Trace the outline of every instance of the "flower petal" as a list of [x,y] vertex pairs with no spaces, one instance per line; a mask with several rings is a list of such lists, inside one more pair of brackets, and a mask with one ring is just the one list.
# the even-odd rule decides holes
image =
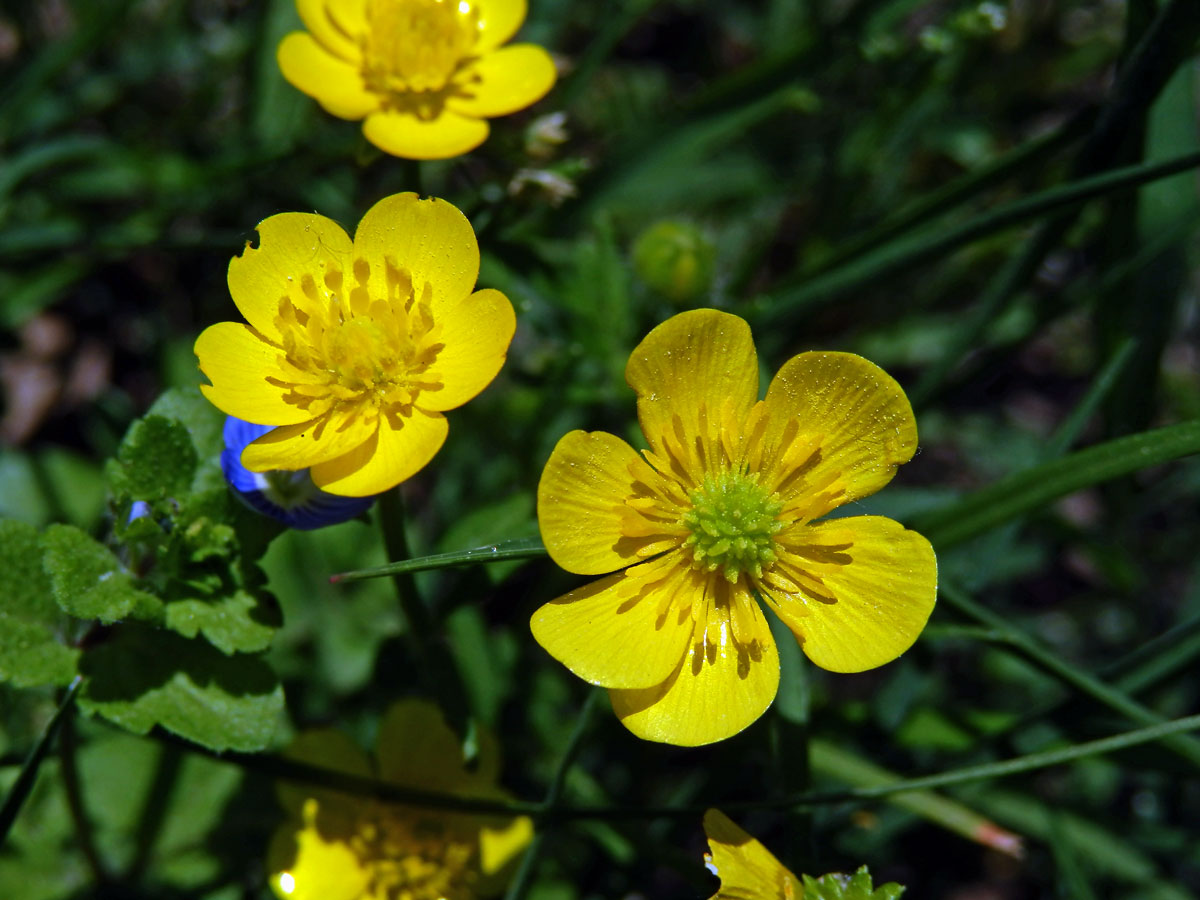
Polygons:
[[359,120],[381,107],[380,97],[366,89],[357,66],[335,55],[306,32],[291,32],[281,42],[277,50],[277,59],[280,69],[286,80],[299,90],[317,100],[324,109],[333,115],[349,120]]
[[[390,706],[379,726],[376,747],[378,774],[382,779],[399,785],[415,787],[434,792],[456,793],[481,772],[466,772],[463,760],[462,742],[449,727],[440,709],[428,701],[410,698],[396,702]],[[484,782],[494,782],[498,768],[498,759],[480,758],[480,768],[487,767],[482,776]]]
[[772,605],[799,639],[806,655],[818,666],[836,672],[858,672],[877,667],[898,657],[914,643],[934,608],[937,589],[937,566],[933,549],[925,538],[892,520],[877,515],[834,519],[782,533],[776,540],[784,551],[777,565],[792,564],[810,576],[818,576],[829,596],[824,600],[769,594]]
[[718,810],[710,809],[704,814],[703,825],[711,852],[705,856],[708,868],[721,879],[720,890],[711,900],[789,900],[802,897],[804,892],[796,877],[764,846]]
[[[321,729],[302,733],[283,753],[286,758],[355,775],[371,776],[371,766],[366,754],[345,735],[332,729]],[[352,809],[361,801],[346,794],[301,783],[281,780],[276,783],[276,794],[284,810],[299,820],[306,803],[311,798],[317,799],[324,813],[332,813],[341,807]]]
[[431,120],[422,120],[409,113],[390,111],[376,112],[367,117],[363,126],[363,133],[370,142],[385,152],[402,158],[417,159],[446,159],[467,153],[485,142],[490,130],[486,120],[461,115],[445,108],[437,117]]
[[291,470],[307,468],[347,454],[371,439],[380,426],[380,419],[372,415],[330,413],[306,422],[278,427],[248,445],[242,455],[242,464],[251,471],[262,472],[278,469]]
[[248,241],[242,254],[231,260],[228,272],[228,285],[233,300],[250,325],[270,340],[279,341],[280,333],[274,322],[279,313],[279,300],[300,290],[306,274],[323,290],[326,271],[344,269],[348,265],[352,246],[350,238],[337,223],[323,216],[304,213],[283,213],[269,217],[258,224],[259,244],[253,248]]
[[356,63],[362,58],[356,37],[365,29],[365,0],[296,0],[296,7],[305,26],[315,39],[327,50],[348,62]]
[[271,873],[270,886],[279,900],[358,900],[367,895],[370,885],[369,873],[350,846],[347,834],[335,833],[334,840],[326,840],[327,824],[324,808],[319,808],[317,801],[309,800],[304,811],[303,824],[298,831],[295,823],[281,827],[275,834],[268,849],[267,863]]
[[[480,832],[480,868],[484,876],[493,875],[500,872],[531,842],[534,832],[532,820],[523,816],[515,819],[505,826],[483,828]],[[479,896],[486,896],[503,891],[503,885],[496,885],[497,890],[489,892],[480,891]]]
[[[642,429],[656,453],[667,454],[668,436],[676,434],[675,419],[679,418],[686,441],[711,434],[725,422],[740,426],[757,399],[758,387],[757,358],[748,323],[736,316],[707,308],[678,314],[654,328],[632,352],[626,370],[626,380],[638,395],[638,416]],[[692,447],[683,447],[687,453],[694,454]]]
[[544,469],[538,487],[538,523],[544,543],[552,559],[564,569],[579,574],[604,574],[638,561],[636,554],[639,544],[625,537],[621,524],[626,513],[625,501],[634,495],[634,479],[629,467],[640,462],[639,454],[623,440],[605,432],[572,431],[558,441]]
[[510,39],[518,30],[525,20],[527,9],[526,0],[481,0],[480,5],[481,18],[479,23],[480,33],[475,49],[479,53],[496,48]]
[[[465,90],[471,94],[470,98],[452,97],[447,102],[447,107],[463,115],[479,118],[503,116],[531,105],[547,94],[554,85],[557,75],[553,60],[543,48],[530,44],[519,44],[499,49],[485,55],[470,66],[464,74]],[[473,81],[472,76],[478,77],[478,81]]]
[[757,638],[755,652],[733,641],[730,624],[722,624],[717,630],[719,641],[703,641],[704,633],[699,627],[681,665],[672,676],[656,687],[639,690],[609,690],[614,711],[630,731],[644,739],[684,746],[697,746],[721,740],[738,733],[759,718],[776,696],[779,679],[779,664],[776,646],[758,603],[751,603],[754,632]]
[[357,448],[341,457],[313,466],[310,474],[318,488],[342,496],[365,496],[381,493],[408,479],[426,465],[440,449],[448,433],[448,423],[440,413],[430,413],[414,408],[411,416],[403,417],[394,422],[387,416],[381,417],[377,433]]
[[612,688],[647,688],[652,690],[678,669],[695,629],[689,604],[674,604],[673,599],[704,590],[694,583],[699,576],[685,565],[678,553],[671,556],[595,581],[547,603],[534,613],[530,625],[535,640],[576,675],[590,683]]
[[418,402],[422,408],[435,411],[445,411],[462,405],[473,398],[491,383],[505,363],[507,351],[515,330],[516,321],[512,305],[503,293],[492,289],[485,289],[453,302],[448,294],[435,290],[434,296],[447,302],[434,302],[432,309],[434,322],[442,328],[440,341],[445,345],[438,353],[432,369],[442,381],[442,390],[422,393]]
[[775,485],[795,471],[797,460],[787,461],[785,442],[793,435],[793,444],[809,442],[820,451],[814,461],[807,452],[799,462],[805,472],[789,489],[797,495],[820,493],[828,496],[816,506],[804,510],[809,519],[819,516],[834,507],[872,494],[890,481],[899,465],[911,459],[917,445],[917,430],[911,406],[900,385],[878,366],[859,356],[847,353],[813,352],[798,355],[787,362],[773,379],[765,399],[766,432],[762,444],[771,461],[765,464],[765,482]]
[[310,414],[285,401],[285,390],[266,381],[279,372],[277,361],[282,352],[242,323],[222,322],[208,327],[197,339],[194,346],[201,370],[213,384],[199,387],[205,396],[223,412],[258,424],[279,425],[300,423],[309,419]]
[[379,201],[366,212],[356,231],[353,248],[355,260],[364,260],[370,268],[371,297],[387,297],[383,261],[387,259],[410,274],[415,291],[420,292],[425,284],[431,285],[434,309],[451,309],[466,302],[474,287],[479,271],[479,249],[471,224],[455,206],[441,199],[419,199],[415,193],[408,192],[390,196]]

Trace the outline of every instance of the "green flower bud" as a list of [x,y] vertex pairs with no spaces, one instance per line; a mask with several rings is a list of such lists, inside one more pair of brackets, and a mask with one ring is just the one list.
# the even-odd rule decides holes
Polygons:
[[636,240],[633,250],[634,267],[637,274],[649,287],[677,304],[683,304],[706,293],[711,288],[715,257],[715,247],[694,225],[666,219],[649,227]]

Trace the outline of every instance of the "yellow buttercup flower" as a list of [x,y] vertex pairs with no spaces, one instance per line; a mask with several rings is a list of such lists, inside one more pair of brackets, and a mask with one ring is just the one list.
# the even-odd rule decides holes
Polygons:
[[804,896],[804,889],[799,879],[759,842],[716,809],[710,809],[704,814],[703,825],[711,852],[705,855],[705,862],[710,871],[721,879],[720,890],[709,900],[797,900]]
[[278,47],[278,63],[287,81],[314,98],[331,114],[349,120],[364,119],[363,134],[382,151],[405,158],[440,159],[466,153],[485,141],[490,130],[486,119],[513,113],[541,99],[553,86],[556,76],[553,61],[543,48],[529,44],[500,47],[514,35],[526,17],[526,0],[296,0],[298,11],[308,31],[288,34]]
[[611,574],[542,606],[531,619],[537,641],[583,680],[608,688],[615,713],[639,737],[681,745],[699,745],[730,737],[757,719],[776,695],[779,676],[777,649],[758,599],[778,613],[814,664],[838,672],[859,672],[893,660],[914,642],[932,611],[936,593],[936,560],[928,540],[885,517],[817,518],[882,488],[916,448],[916,426],[910,405],[898,383],[869,361],[848,353],[804,353],[785,363],[759,402],[758,362],[748,326],[742,318],[713,310],[696,310],[675,316],[654,329],[632,353],[625,378],[637,394],[638,418],[650,447],[640,455],[624,441],[608,433],[573,431],[559,440],[544,470],[538,489],[538,519],[544,543],[554,561],[578,574]]
[[[524,816],[511,820],[411,808],[283,782],[278,789],[281,802],[292,818],[276,832],[268,856],[273,891],[283,900],[469,900],[501,891],[507,866],[532,838],[532,822]],[[468,770],[463,761],[460,744],[434,705],[411,699],[394,705],[381,722],[374,762],[339,732],[324,730],[303,734],[286,754],[292,758],[417,789],[475,798],[502,799],[508,796],[495,785],[499,761],[495,741],[482,732],[478,765]]]
[[249,324],[222,322],[207,328],[194,344],[200,367],[212,383],[200,388],[221,411],[254,424],[278,426],[246,447],[240,461],[253,472],[308,469],[315,486],[334,495],[362,497],[380,493],[411,477],[432,459],[445,440],[448,427],[443,413],[464,404],[485,388],[502,368],[516,323],[509,299],[496,290],[473,291],[480,259],[474,232],[464,215],[449,203],[405,193],[382,199],[365,214],[352,241],[337,223],[319,215],[285,212],[259,223],[260,245],[231,260],[228,277],[231,296]]

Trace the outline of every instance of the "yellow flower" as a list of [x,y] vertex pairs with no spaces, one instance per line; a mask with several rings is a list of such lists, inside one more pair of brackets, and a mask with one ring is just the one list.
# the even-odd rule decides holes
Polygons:
[[259,223],[260,244],[230,261],[228,278],[231,296],[249,324],[222,322],[207,328],[194,344],[200,367],[213,383],[200,388],[221,411],[254,424],[278,426],[246,447],[240,460],[253,472],[308,469],[315,485],[328,493],[356,498],[383,492],[418,472],[439,451],[449,428],[442,412],[461,406],[486,387],[502,367],[516,324],[509,299],[495,289],[472,292],[479,269],[479,250],[469,221],[451,204],[406,193],[384,198],[365,214],[352,241],[337,223],[316,214],[283,213]]
[[514,35],[526,17],[526,0],[295,0],[307,31],[288,34],[278,47],[278,63],[287,81],[314,98],[331,114],[349,120],[365,119],[362,130],[367,139],[389,154],[412,159],[441,159],[467,153],[489,136],[488,118],[509,114],[536,102],[552,88],[556,75],[551,57],[537,45],[521,44],[500,48]]
[[682,745],[702,745],[734,735],[758,718],[776,695],[780,671],[776,646],[756,596],[780,616],[814,664],[837,672],[859,672],[889,662],[912,645],[933,609],[936,591],[936,560],[928,540],[885,517],[867,516],[813,520],[882,488],[916,449],[916,428],[911,408],[900,386],[873,363],[847,353],[804,353],[787,361],[759,402],[758,363],[749,328],[742,319],[713,309],[678,314],[653,330],[634,351],[625,370],[650,449],[641,455],[611,433],[574,431],[561,438],[545,467],[538,490],[538,517],[544,544],[557,564],[578,574],[611,574],[542,606],[532,617],[532,632],[542,646],[584,680],[609,688],[614,710],[628,728],[642,738]]
[[[282,900],[467,900],[496,893],[503,888],[504,868],[531,841],[532,825],[528,818],[504,819],[411,808],[283,782],[278,789],[281,802],[292,818],[275,833],[268,855],[272,888]],[[498,751],[490,734],[482,733],[478,766],[467,771],[459,743],[434,705],[411,699],[394,705],[381,722],[374,763],[339,732],[324,730],[303,734],[287,753],[292,758],[417,789],[474,798],[503,799],[507,795],[495,785],[498,769]]]
[[759,842],[716,809],[710,809],[705,813],[703,824],[711,852],[705,855],[705,862],[710,871],[721,879],[720,890],[709,900],[798,900],[804,896],[804,890],[798,878]]

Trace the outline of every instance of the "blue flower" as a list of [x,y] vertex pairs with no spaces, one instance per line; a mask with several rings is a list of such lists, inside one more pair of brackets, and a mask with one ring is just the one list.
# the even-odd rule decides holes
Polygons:
[[223,430],[225,448],[221,455],[221,465],[225,478],[238,497],[250,507],[291,527],[302,530],[310,530],[346,521],[365,512],[375,500],[375,496],[359,497],[342,497],[327,493],[314,486],[307,469],[293,471],[275,470],[259,473],[248,470],[241,463],[242,452],[249,443],[272,430],[274,426],[253,424],[228,415]]

